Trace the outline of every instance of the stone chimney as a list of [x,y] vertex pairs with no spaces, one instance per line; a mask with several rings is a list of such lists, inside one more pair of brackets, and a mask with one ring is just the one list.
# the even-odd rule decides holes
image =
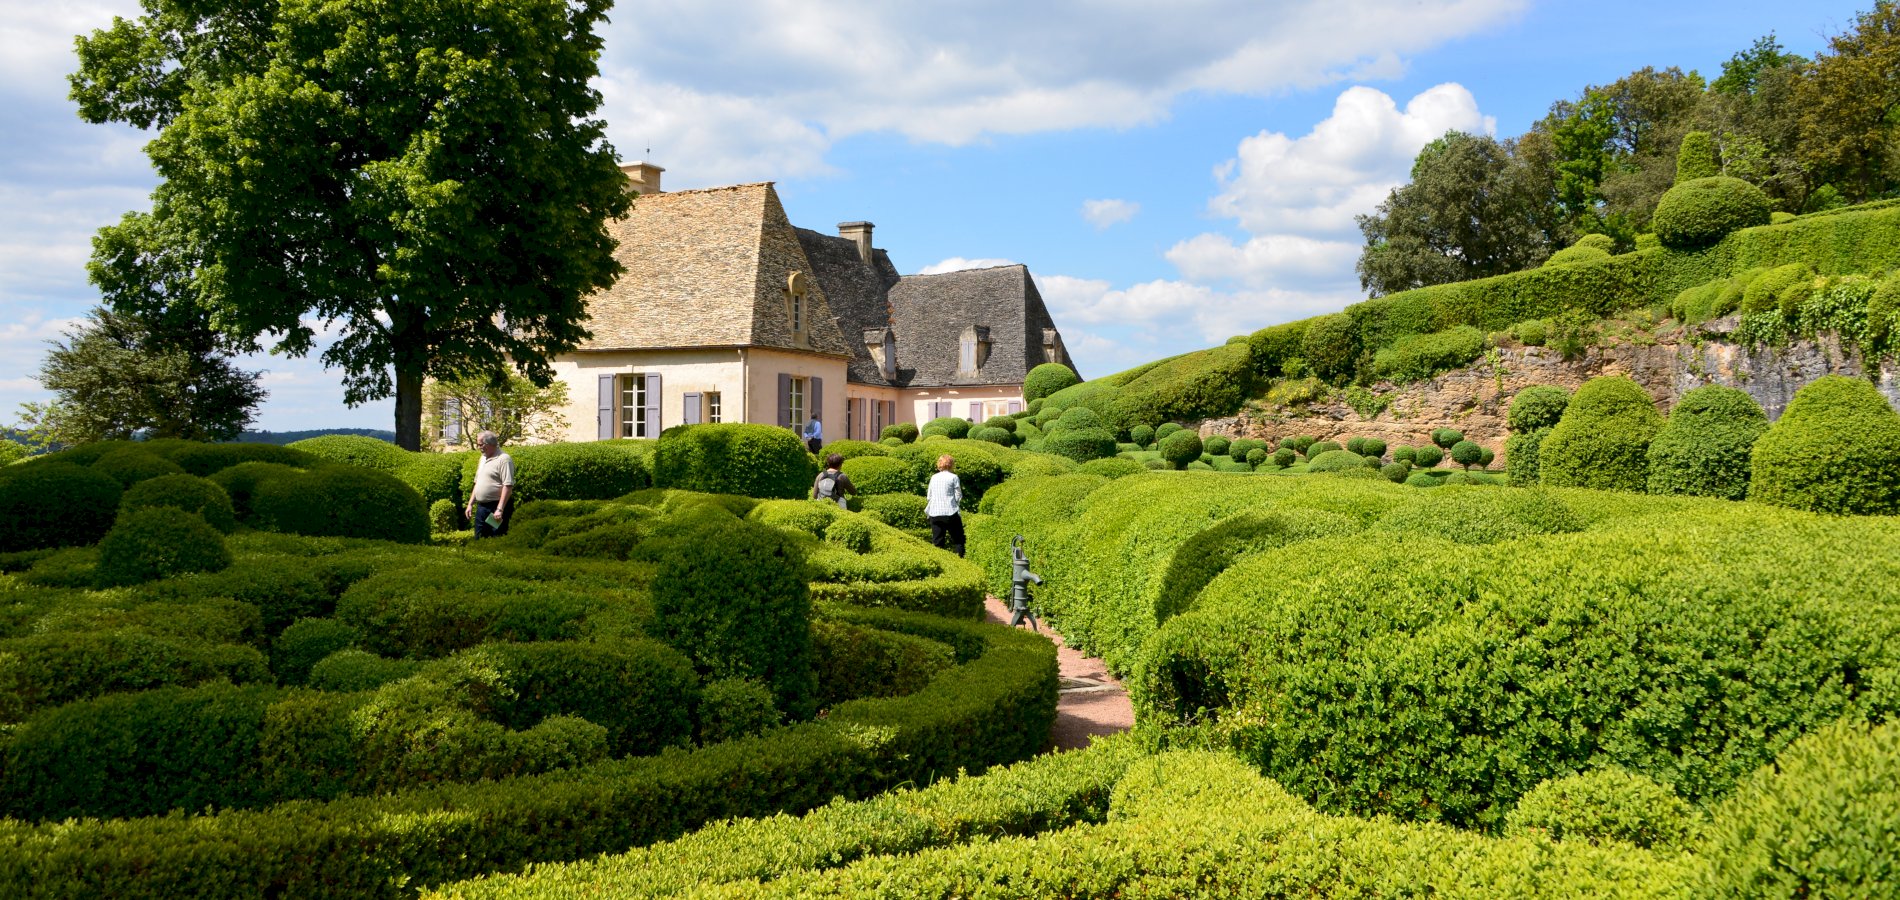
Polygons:
[[662,193],[661,180],[662,167],[643,161],[621,164],[620,168],[628,179],[628,190],[637,194],[653,194]]
[[853,242],[856,246],[860,259],[867,264],[872,263],[873,257],[872,235],[874,224],[866,221],[840,223],[838,227],[839,235]]

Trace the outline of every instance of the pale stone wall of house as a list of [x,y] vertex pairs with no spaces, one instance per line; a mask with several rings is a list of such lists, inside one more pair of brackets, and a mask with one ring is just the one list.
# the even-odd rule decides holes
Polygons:
[[[980,422],[993,415],[1006,415],[1009,402],[1023,402],[1021,384],[979,385],[939,388],[904,390],[905,402],[900,403],[900,420],[907,414],[907,420],[922,424],[934,417],[929,413],[933,402],[950,401],[952,415]],[[970,405],[973,401],[983,404],[981,415],[972,417]]]
[[842,358],[775,350],[753,346],[746,351],[748,397],[745,407],[745,421],[771,425],[778,424],[778,375],[822,379],[822,407],[820,414],[826,441],[837,439],[842,433],[845,417],[845,399],[848,393],[846,361]]
[[[847,389],[847,402],[862,401],[857,408],[847,411],[848,427],[843,436],[849,439],[877,441],[883,427],[900,422],[915,420],[906,417],[912,412],[902,390],[894,387],[851,383]],[[885,421],[876,404],[891,402],[895,411],[890,421]]]
[[745,390],[745,366],[738,349],[693,349],[587,352],[559,356],[552,364],[557,377],[568,384],[568,404],[565,411],[569,424],[568,441],[592,441],[598,438],[598,376],[658,372],[661,376],[660,429],[679,424],[684,416],[684,395],[689,392],[721,392],[726,422],[738,421]]

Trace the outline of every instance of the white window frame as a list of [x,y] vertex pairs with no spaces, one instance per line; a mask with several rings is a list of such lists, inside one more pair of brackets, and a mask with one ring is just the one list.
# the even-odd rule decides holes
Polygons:
[[708,391],[703,394],[702,402],[704,409],[704,421],[709,424],[717,424],[722,422],[722,410],[721,393],[717,391]]
[[809,421],[806,408],[806,401],[809,386],[807,377],[794,376],[789,379],[787,396],[788,410],[788,418],[794,430],[802,435]]
[[646,438],[649,424],[646,420],[647,400],[646,376],[642,373],[620,375],[618,383],[620,388],[617,407],[618,427],[616,433],[621,438]]

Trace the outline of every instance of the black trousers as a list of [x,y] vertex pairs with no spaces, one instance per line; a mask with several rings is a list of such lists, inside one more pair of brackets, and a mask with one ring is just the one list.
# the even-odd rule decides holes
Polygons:
[[491,503],[477,503],[475,517],[473,522],[475,538],[497,537],[507,533],[507,522],[504,518],[502,527],[497,529],[489,525],[486,521],[490,514],[495,513],[497,504]]
[[822,445],[821,439],[817,438],[810,438],[806,441],[809,452],[815,455],[820,452]]
[[959,513],[945,516],[932,516],[928,518],[931,528],[933,546],[943,548],[947,545],[960,557],[964,556],[965,546],[965,536],[964,525]]

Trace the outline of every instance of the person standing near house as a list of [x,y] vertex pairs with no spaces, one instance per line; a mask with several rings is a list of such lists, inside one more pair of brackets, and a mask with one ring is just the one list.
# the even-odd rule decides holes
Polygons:
[[962,495],[960,479],[954,472],[954,458],[946,453],[937,459],[937,471],[928,482],[926,515],[931,527],[933,545],[942,549],[948,544],[960,558],[965,554],[965,530],[960,514]]
[[483,460],[479,463],[465,512],[474,527],[474,537],[479,538],[500,536],[506,532],[506,520],[509,512],[508,503],[513,490],[514,470],[512,459],[508,454],[500,452],[497,434],[484,430],[476,438]]
[[844,457],[838,453],[828,454],[825,462],[826,468],[815,479],[812,494],[812,499],[825,500],[834,500],[841,507],[847,508],[847,494],[856,494],[857,490],[848,476],[840,471]]
[[820,451],[823,443],[822,426],[818,413],[814,411],[803,433],[809,451],[815,455]]

